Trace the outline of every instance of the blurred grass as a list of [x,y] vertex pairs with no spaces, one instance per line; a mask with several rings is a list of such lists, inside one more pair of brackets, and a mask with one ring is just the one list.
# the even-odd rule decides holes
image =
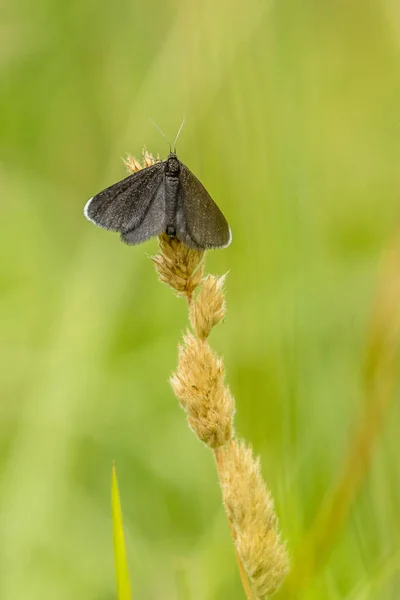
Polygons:
[[111,502],[113,529],[114,553],[114,558],[116,575],[117,589],[117,596],[118,600],[132,600],[128,565],[123,525],[121,504],[115,464],[113,464],[112,471]]
[[[83,597],[101,600],[115,597],[109,501],[109,468],[117,459],[131,572],[139,598],[240,599],[242,594],[211,460],[189,432],[166,381],[176,361],[176,343],[186,323],[186,307],[158,283],[146,254],[155,251],[155,241],[138,248],[123,247],[117,236],[92,227],[81,215],[86,198],[125,175],[120,158],[126,151],[139,155],[143,145],[165,157],[166,143],[146,119],[149,114],[171,138],[185,113],[188,121],[178,143],[179,156],[200,177],[229,219],[235,236],[231,248],[208,256],[208,269],[219,274],[229,269],[227,321],[214,334],[213,345],[225,355],[229,381],[238,404],[237,427],[262,456],[264,474],[274,494],[284,533],[292,551],[298,549],[342,460],[363,401],[362,372],[368,326],[382,251],[394,233],[398,215],[398,158],[400,150],[400,13],[397,3],[332,0],[221,2],[113,3],[4,0],[2,7],[0,46],[0,162],[2,233],[0,240],[0,346],[1,381],[0,428],[0,596],[11,600]],[[394,404],[358,498],[325,566],[300,593],[301,599],[397,600],[400,587],[399,537],[398,402]]]

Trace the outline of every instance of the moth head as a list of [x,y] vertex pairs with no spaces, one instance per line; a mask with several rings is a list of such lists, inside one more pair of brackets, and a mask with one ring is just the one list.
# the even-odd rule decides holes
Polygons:
[[166,173],[168,174],[175,175],[175,176],[179,174],[180,168],[180,163],[175,154],[171,153],[168,157],[166,163]]

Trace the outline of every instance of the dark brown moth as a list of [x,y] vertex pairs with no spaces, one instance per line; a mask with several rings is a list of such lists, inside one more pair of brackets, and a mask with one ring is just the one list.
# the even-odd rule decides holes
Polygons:
[[230,244],[232,237],[230,228],[224,216],[202,184],[187,167],[177,157],[176,152],[171,152],[166,159],[132,174],[121,181],[112,185],[89,200],[84,209],[85,216],[95,224],[106,229],[119,232],[122,241],[130,245],[139,244],[154,236],[165,233],[171,237],[176,237],[190,248],[201,250],[226,247]]

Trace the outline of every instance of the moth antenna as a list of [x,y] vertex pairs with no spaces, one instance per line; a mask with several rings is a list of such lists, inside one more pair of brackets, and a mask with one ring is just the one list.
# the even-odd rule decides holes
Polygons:
[[170,140],[168,138],[158,125],[149,117],[148,118],[149,120],[153,125],[162,135],[167,141],[169,145],[169,150],[171,154],[172,150],[172,149]]
[[186,117],[184,116],[181,124],[175,139],[174,144],[174,152],[176,155],[176,143],[182,130],[185,123],[185,121]]

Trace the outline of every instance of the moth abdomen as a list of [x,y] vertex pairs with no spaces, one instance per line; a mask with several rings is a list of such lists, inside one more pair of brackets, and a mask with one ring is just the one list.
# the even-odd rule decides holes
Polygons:
[[[167,163],[167,168],[165,176],[165,197],[166,219],[166,233],[171,237],[175,237],[176,233],[176,217],[178,209],[178,193],[180,184],[179,175],[180,167],[179,162],[176,158],[170,158],[166,161]],[[170,163],[174,166],[172,170],[168,168],[168,163]],[[179,169],[177,172],[176,167]],[[177,167],[175,163],[178,163]]]

